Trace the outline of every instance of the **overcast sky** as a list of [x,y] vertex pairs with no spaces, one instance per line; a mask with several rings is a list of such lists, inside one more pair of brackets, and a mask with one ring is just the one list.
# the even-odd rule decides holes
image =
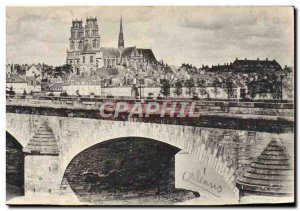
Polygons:
[[101,41],[100,45],[104,47],[117,47],[120,15],[123,15],[123,24],[125,47],[134,46],[141,48],[151,48],[158,60],[163,60],[170,64],[179,65],[183,63],[190,63],[197,66],[231,62],[237,57],[241,59],[249,59],[264,58],[275,59],[282,65],[293,65],[294,45],[294,36],[293,7],[287,7],[47,7],[7,7],[7,63],[45,63],[53,65],[61,65],[65,63],[66,51],[69,45],[70,30],[72,19],[81,19],[85,22],[86,17],[97,17],[100,30]]

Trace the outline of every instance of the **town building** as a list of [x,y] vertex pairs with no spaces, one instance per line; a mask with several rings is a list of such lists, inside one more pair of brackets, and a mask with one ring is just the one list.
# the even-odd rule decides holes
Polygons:
[[69,95],[81,96],[94,95],[101,96],[101,84],[100,79],[99,77],[94,75],[94,76],[74,75],[71,75],[68,80],[68,83],[63,85],[62,88],[62,90],[66,92]]
[[282,71],[282,67],[279,64],[275,59],[271,60],[270,61],[267,57],[265,60],[262,60],[258,58],[255,60],[249,60],[246,58],[243,60],[239,60],[237,57],[236,59],[232,64],[232,65],[236,71],[248,73],[251,72],[257,72],[272,71],[276,72],[278,71]]
[[23,77],[18,74],[6,74],[6,88],[9,92],[9,90],[13,91],[17,94],[23,94],[24,92],[28,94],[32,92],[40,92],[41,90],[41,86],[40,81],[37,80],[33,78],[27,80]]
[[223,65],[217,64],[219,65],[212,65],[212,66],[209,70],[209,71],[216,72],[231,72],[250,73],[254,73],[252,72],[259,73],[263,73],[267,71],[271,71],[276,72],[282,71],[282,67],[279,64],[275,59],[271,60],[270,61],[267,57],[265,60],[260,60],[262,59],[258,58],[255,60],[241,59],[236,58],[236,60],[235,61],[230,63],[226,63]]
[[13,74],[10,73],[6,74],[6,90],[9,91],[14,91],[16,93],[23,93],[25,89],[26,92],[27,90],[27,84],[26,80],[17,74]]

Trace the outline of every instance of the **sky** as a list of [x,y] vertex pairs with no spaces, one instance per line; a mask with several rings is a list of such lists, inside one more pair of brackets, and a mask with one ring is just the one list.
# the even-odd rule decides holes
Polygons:
[[53,65],[63,65],[66,60],[66,52],[69,46],[70,29],[72,20],[81,19],[85,22],[86,17],[97,17],[101,39],[99,44],[103,47],[117,47],[120,17],[122,14],[125,47],[134,46],[141,48],[151,48],[158,60],[162,60],[171,65],[179,65],[183,63],[188,63],[199,67],[203,65],[215,65],[233,62],[236,58],[243,59],[275,59],[281,66],[294,64],[294,12],[292,7],[165,7],[94,7],[7,7],[6,12],[6,62],[23,64],[42,63]]

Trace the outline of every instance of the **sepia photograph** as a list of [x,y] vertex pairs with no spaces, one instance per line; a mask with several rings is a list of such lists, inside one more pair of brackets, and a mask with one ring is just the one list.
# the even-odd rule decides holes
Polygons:
[[295,105],[295,8],[290,6],[72,6],[6,6],[6,55],[5,60],[6,110],[6,205],[121,206],[217,206],[295,204],[295,182]]

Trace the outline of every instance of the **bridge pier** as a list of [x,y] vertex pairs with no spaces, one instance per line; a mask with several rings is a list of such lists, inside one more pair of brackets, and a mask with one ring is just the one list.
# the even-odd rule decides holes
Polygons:
[[60,185],[57,181],[57,170],[59,161],[58,156],[54,155],[47,155],[29,154],[25,156],[25,178],[24,176],[25,184],[25,196],[38,195],[58,195],[59,191],[59,187]]
[[268,203],[273,203],[275,196],[278,201],[293,201],[294,187],[294,159],[291,154],[287,149],[286,145],[278,138],[274,138],[265,148],[261,154],[255,159],[251,163],[245,171],[239,176],[237,180],[236,185],[239,189],[240,193],[240,203],[256,203],[258,200],[263,201],[263,200]]
[[34,195],[43,196],[58,196],[59,192],[59,187],[60,185],[57,179],[58,175],[59,157],[59,149],[55,138],[50,127],[49,127],[47,122],[44,122],[39,128],[32,139],[29,142],[24,149],[25,161],[24,173],[25,171],[24,179],[25,183],[24,187],[25,191],[25,196],[30,196]]

